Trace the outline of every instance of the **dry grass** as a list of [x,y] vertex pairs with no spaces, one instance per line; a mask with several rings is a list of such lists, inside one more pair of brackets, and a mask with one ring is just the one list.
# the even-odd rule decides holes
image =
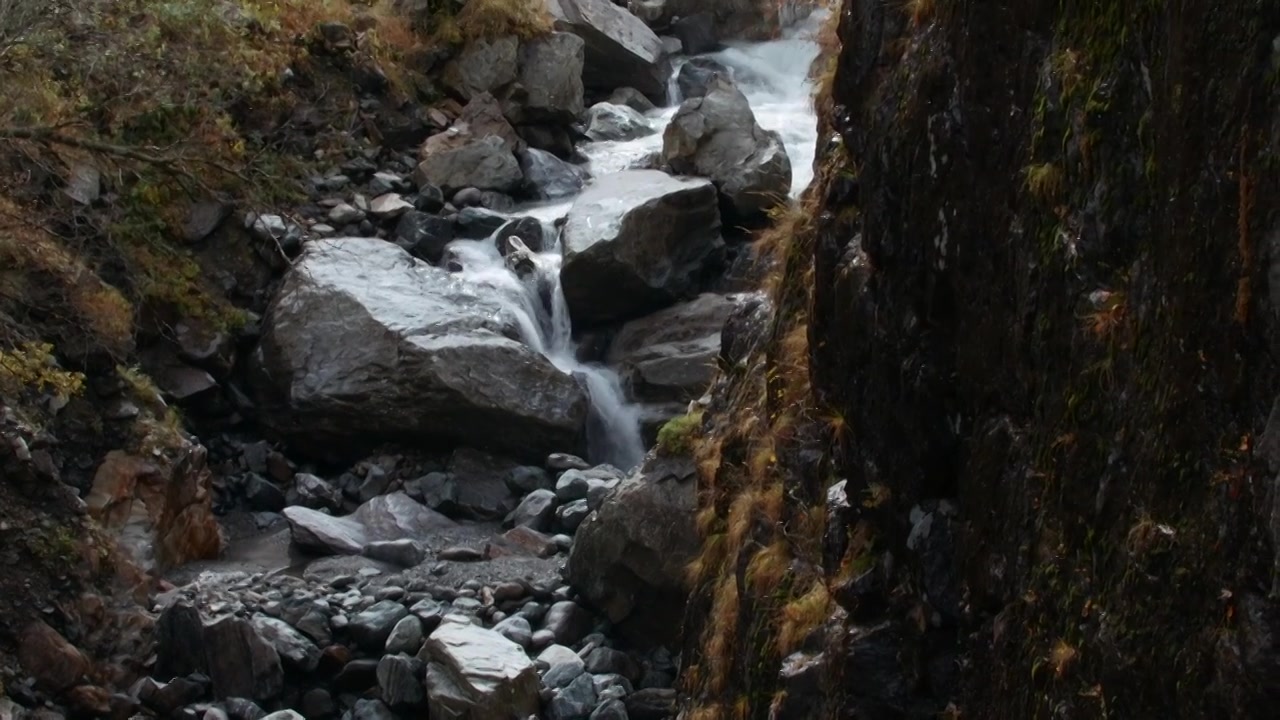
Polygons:
[[936,0],[906,0],[904,6],[905,11],[915,27],[920,27],[928,23],[934,16],[936,12]]
[[704,639],[708,676],[708,690],[715,695],[721,695],[727,688],[733,663],[736,658],[734,650],[737,630],[739,599],[735,576],[731,573],[725,575],[717,585],[713,599],[710,619]]
[[1050,163],[1042,163],[1029,166],[1023,169],[1025,187],[1032,196],[1045,203],[1052,205],[1059,199],[1064,187],[1064,178],[1062,170],[1057,165]]
[[446,11],[437,12],[430,18],[432,34],[437,41],[452,44],[492,39],[512,35],[522,38],[536,37],[552,31],[552,18],[541,3],[524,0],[471,0],[455,15],[451,15]]
[[746,570],[746,584],[757,594],[766,595],[778,587],[788,571],[791,560],[791,552],[785,540],[778,540],[753,556]]
[[804,595],[787,604],[783,609],[781,627],[778,633],[776,644],[779,655],[785,657],[799,648],[806,638],[828,618],[831,607],[831,599],[826,585],[820,581],[815,581],[810,590]]

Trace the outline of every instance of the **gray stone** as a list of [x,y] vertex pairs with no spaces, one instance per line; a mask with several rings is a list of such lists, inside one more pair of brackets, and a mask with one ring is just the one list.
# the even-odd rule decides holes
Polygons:
[[282,490],[265,478],[255,473],[249,473],[244,479],[243,493],[245,506],[249,510],[259,512],[280,512],[286,505],[286,496]]
[[671,304],[693,287],[706,265],[721,249],[719,210],[714,186],[705,180],[672,177],[656,170],[632,170],[601,177],[577,198],[570,210],[562,232],[564,259],[561,274],[563,291],[576,327],[632,318]]
[[655,132],[648,119],[634,109],[624,105],[615,105],[605,101],[592,106],[589,110],[586,133],[587,137],[594,141],[620,141],[631,140],[650,135]]
[[414,208],[413,204],[407,201],[399,193],[387,193],[374,198],[370,203],[369,214],[378,219],[385,220],[401,216],[408,211]]
[[364,546],[362,554],[367,557],[407,568],[415,567],[423,562],[426,557],[426,551],[420,542],[408,538],[398,540],[373,542]]
[[589,720],[629,720],[629,716],[624,702],[619,699],[609,699],[598,706],[591,714]]
[[416,654],[421,648],[424,638],[424,631],[422,621],[416,616],[411,614],[403,618],[396,623],[386,641],[385,652],[390,655],[401,653],[410,654]]
[[391,482],[391,477],[381,468],[377,466],[369,466],[364,479],[361,483],[357,494],[360,502],[367,502],[387,492]]
[[577,36],[569,33],[557,32],[525,41],[520,49],[518,81],[524,92],[518,104],[513,121],[524,123],[537,122],[567,123],[576,120],[584,110],[584,90],[583,79],[585,42]]
[[[415,180],[420,184],[428,183],[439,186],[447,193],[467,187],[508,192],[517,189],[523,179],[518,160],[501,137],[487,136],[472,140],[469,131],[464,139],[453,140],[447,147],[440,143],[441,147],[424,153],[423,159],[415,172]],[[461,137],[459,130],[455,128],[445,132]]]
[[655,102],[665,102],[665,81],[670,68],[664,57],[662,42],[640,19],[608,0],[546,0],[557,29],[575,33],[585,41],[584,83],[586,88],[606,92],[622,86],[633,86]]
[[709,12],[699,12],[691,15],[679,17],[671,24],[670,31],[673,36],[680,40],[685,53],[689,55],[697,55],[710,52],[719,47],[719,34],[717,29],[715,16]]
[[438,264],[443,256],[446,247],[454,238],[454,227],[452,221],[418,210],[413,210],[402,214],[393,234],[394,242],[413,256],[433,264]]
[[585,520],[591,511],[586,498],[567,503],[559,507],[556,512],[556,517],[561,529],[568,533],[575,533]]
[[530,647],[532,639],[532,629],[529,622],[524,617],[513,616],[496,623],[492,629],[515,643],[526,649]]
[[527,466],[520,466],[511,469],[505,476],[507,484],[513,492],[523,495],[542,489],[550,489],[554,487],[554,483],[546,471],[539,467]]
[[351,720],[398,720],[397,715],[380,700],[374,699],[363,699],[356,702],[351,715]]
[[564,645],[552,644],[542,651],[537,658],[538,663],[547,665],[542,677],[543,684],[549,688],[556,689],[564,687],[585,673],[585,663],[579,655]]
[[552,701],[548,704],[547,713],[548,720],[587,720],[596,705],[597,699],[593,681],[590,675],[582,674],[555,693]]
[[442,515],[418,503],[401,491],[375,498],[361,506],[351,516],[335,517],[303,507],[289,507],[283,512],[290,524],[293,542],[304,549],[323,554],[360,555],[369,543],[394,539],[411,539],[424,537],[434,532],[453,527],[454,523]]
[[575,470],[567,470],[557,479],[555,495],[562,502],[569,502],[586,498],[590,487],[590,481],[583,471]]
[[260,636],[249,621],[231,616],[226,616],[205,624],[201,640],[209,676],[212,681],[214,693],[218,698],[243,697],[261,701],[275,698],[282,691],[284,677],[279,655],[271,644]]
[[584,168],[567,162],[544,150],[530,147],[520,154],[518,161],[525,180],[527,194],[537,199],[550,200],[572,196],[581,190],[589,177],[589,173]]
[[350,224],[359,222],[364,219],[365,213],[361,210],[346,203],[341,203],[331,209],[327,216],[329,222],[339,227]]
[[408,615],[408,610],[399,602],[384,600],[353,616],[346,630],[358,646],[367,651],[383,651],[392,632],[399,622]]
[[699,397],[706,391],[715,373],[722,331],[727,320],[745,296],[702,294],[695,299],[627,323],[614,337],[606,357],[606,362],[619,373],[634,400],[649,403],[686,403]]
[[377,677],[380,697],[389,708],[407,708],[421,705],[426,697],[426,692],[419,677],[423,674],[422,661],[400,654],[388,654],[380,659],[377,669]]
[[634,720],[664,720],[675,715],[676,709],[676,691],[670,688],[660,689],[642,689],[629,696],[625,701],[628,717]]
[[503,305],[497,289],[465,284],[444,270],[417,262],[396,245],[375,239],[346,238],[312,241],[285,280],[272,308],[260,346],[265,416],[301,450],[322,458],[345,458],[360,447],[385,441],[439,443],[445,441],[490,446],[518,455],[540,457],[554,449],[575,448],[583,443],[588,400],[578,382],[519,340],[518,321]]
[[495,242],[500,253],[505,257],[512,252],[512,246],[508,239],[515,237],[529,250],[536,253],[543,251],[546,247],[543,224],[540,220],[530,217],[521,217],[510,221],[498,229],[495,234]]
[[306,720],[303,715],[293,710],[285,710],[277,711],[264,716],[263,716],[262,720]]
[[647,113],[657,108],[644,94],[633,88],[627,87],[622,87],[614,91],[609,97],[607,101],[612,104],[626,106],[640,113]]
[[547,532],[550,528],[559,503],[556,494],[549,490],[540,489],[532,492],[523,499],[520,504],[506,519],[507,524],[517,527],[524,526],[540,532]]
[[67,183],[63,190],[65,194],[78,204],[85,205],[90,205],[97,201],[101,194],[101,173],[95,166],[79,163],[72,166]]
[[597,675],[619,675],[631,681],[638,681],[644,672],[639,664],[625,653],[615,649],[606,647],[597,647],[589,653],[585,659],[587,672]]
[[676,644],[686,596],[685,569],[700,547],[694,516],[696,508],[696,485],[692,461],[650,457],[639,474],[623,481],[596,511],[579,527],[570,554],[567,572],[570,583],[630,639],[637,644]]
[[677,75],[677,86],[682,101],[705,96],[712,83],[713,79],[717,77],[732,81],[732,72],[721,63],[710,58],[693,58],[683,65]]
[[482,39],[473,40],[444,68],[443,79],[446,87],[466,101],[482,93],[495,91],[517,79],[519,42],[515,36],[503,36],[492,40]]
[[545,464],[548,469],[552,471],[559,472],[569,470],[587,470],[591,468],[591,464],[577,456],[563,453],[553,453],[547,457]]
[[549,609],[544,620],[544,628],[551,631],[554,635],[557,644],[569,646],[574,645],[591,632],[594,622],[591,614],[576,603],[569,600],[564,600],[553,604]]
[[432,717],[466,717],[475,720],[507,720],[513,716],[522,718],[537,713],[539,706],[539,683],[535,668],[520,646],[497,633],[469,623],[447,620],[428,637],[423,654],[430,663],[428,670],[428,698]]
[[256,615],[252,620],[253,627],[261,637],[273,646],[283,663],[301,672],[313,672],[320,661],[321,651],[314,643],[299,631],[284,621],[262,615]]
[[705,96],[688,100],[683,103],[664,132],[663,159],[675,172],[711,178],[727,205],[725,222],[760,223],[769,210],[785,201],[790,193],[792,178],[791,163],[778,132],[764,130],[757,122],[745,95],[728,80],[717,75],[710,80]]

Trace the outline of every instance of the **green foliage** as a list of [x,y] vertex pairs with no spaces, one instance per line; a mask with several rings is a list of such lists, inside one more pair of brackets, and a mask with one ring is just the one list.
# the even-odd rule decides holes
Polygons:
[[51,392],[65,400],[82,392],[84,385],[84,374],[60,369],[53,355],[53,345],[46,343],[25,343],[17,348],[7,351],[0,350],[0,393],[7,397],[17,397],[32,392]]
[[27,537],[27,547],[39,559],[50,564],[71,565],[76,563],[78,552],[78,543],[74,534],[71,529],[63,525],[59,525],[32,534]]
[[694,442],[700,433],[702,412],[688,414],[674,418],[663,425],[658,434],[657,446],[660,453],[670,456],[691,454],[694,447]]
[[552,28],[551,18],[541,3],[524,0],[471,0],[455,13],[453,0],[436,0],[428,5],[427,28],[438,40],[448,43],[456,43],[514,35],[521,38],[535,37],[550,32]]

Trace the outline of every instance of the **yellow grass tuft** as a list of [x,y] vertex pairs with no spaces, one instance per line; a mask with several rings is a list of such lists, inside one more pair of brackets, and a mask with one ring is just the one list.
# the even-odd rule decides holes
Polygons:
[[776,643],[779,654],[784,657],[795,651],[808,636],[828,618],[831,606],[831,599],[826,585],[816,580],[809,592],[787,604],[782,611],[782,620]]

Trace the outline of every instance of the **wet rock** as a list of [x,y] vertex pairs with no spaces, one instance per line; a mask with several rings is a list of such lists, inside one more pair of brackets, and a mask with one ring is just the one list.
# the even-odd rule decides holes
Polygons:
[[694,521],[696,485],[691,461],[650,458],[639,475],[623,480],[602,505],[577,531],[567,569],[569,582],[637,644],[674,644],[682,616],[685,598],[684,569],[697,553],[699,542]]
[[351,617],[347,632],[357,644],[361,648],[371,652],[384,650],[390,635],[399,622],[409,614],[407,609],[399,602],[385,600],[376,603],[367,609]]
[[784,690],[775,706],[774,716],[780,720],[800,720],[821,715],[829,694],[825,691],[823,678],[827,668],[822,654],[795,653],[784,659],[779,673],[780,687]]
[[553,453],[547,458],[545,463],[548,469],[555,472],[560,472],[568,470],[587,470],[591,468],[591,464],[577,456],[563,453]]
[[357,496],[360,502],[367,502],[387,492],[391,482],[391,476],[378,466],[372,466],[367,469],[366,474],[357,491]]
[[590,716],[589,720],[630,720],[625,703],[619,699],[609,699],[597,707]]
[[651,403],[686,403],[699,397],[705,392],[714,376],[725,322],[741,300],[738,296],[703,294],[694,299],[628,323],[615,336],[608,351],[607,363],[617,371],[635,400]]
[[286,502],[285,492],[269,481],[256,473],[250,473],[244,478],[242,492],[245,509],[257,512],[278,512],[284,509]]
[[590,487],[590,480],[583,471],[573,470],[567,470],[557,479],[555,493],[556,497],[562,502],[570,502],[587,498]]
[[511,252],[511,246],[508,240],[513,237],[519,239],[527,249],[533,252],[542,252],[545,248],[544,229],[541,221],[530,217],[521,217],[513,220],[505,224],[495,232],[495,241],[501,254],[505,256]]
[[510,115],[514,122],[527,123],[536,122],[569,123],[577,119],[584,110],[584,94],[583,77],[585,45],[582,39],[570,33],[556,32],[547,35],[526,40],[520,48],[518,82],[524,93]]
[[385,652],[390,655],[401,653],[410,654],[416,654],[421,648],[424,638],[423,622],[416,616],[411,614],[403,618],[396,623],[386,641]]
[[449,519],[416,502],[401,491],[375,498],[361,506],[351,516],[333,517],[320,512],[300,507],[285,508],[284,515],[290,524],[294,543],[303,548],[324,554],[360,554],[368,544],[382,540],[419,538],[454,525]]
[[332,208],[327,216],[328,221],[337,227],[359,222],[364,219],[365,213],[361,210],[347,203],[340,203]]
[[467,623],[446,621],[430,636],[423,651],[430,664],[428,668],[428,697],[432,716],[480,718],[497,720],[512,716],[525,717],[539,710],[539,682],[534,666],[519,646],[498,633]]
[[544,620],[544,628],[549,630],[555,635],[555,642],[561,645],[571,646],[576,644],[590,633],[594,624],[591,614],[575,602],[567,600],[555,603],[550,607]]
[[676,707],[676,693],[674,689],[659,689],[655,688],[639,690],[626,698],[625,703],[628,716],[631,720],[664,720],[675,715]]
[[208,678],[200,675],[174,678],[168,682],[161,682],[153,678],[147,677],[140,679],[130,690],[130,695],[146,707],[162,715],[170,715],[184,706],[198,701],[209,693],[210,685]]
[[500,519],[512,511],[518,503],[505,479],[516,465],[511,461],[467,448],[463,448],[454,452],[449,463],[449,470],[456,482],[458,514],[473,519]]
[[252,620],[253,627],[261,637],[273,647],[285,665],[302,672],[313,672],[319,664],[321,654],[320,649],[300,632],[284,621],[262,615],[256,615]]
[[[516,190],[523,178],[518,161],[502,138],[491,136],[475,139],[469,133],[456,128],[430,138],[424,146],[423,159],[415,173],[415,181],[419,184],[429,183],[441,187],[446,193],[466,187],[504,191]],[[433,144],[435,138],[444,138]]]
[[[502,139],[506,148],[513,153],[518,153],[526,149],[526,144],[503,114],[503,110],[497,99],[489,93],[484,93],[475,97],[463,109],[453,127],[457,129],[462,129],[473,138],[498,137]],[[424,146],[424,152],[431,144],[430,138]]]
[[352,720],[398,720],[397,715],[380,700],[372,699],[364,699],[357,701],[352,711]]
[[405,213],[400,219],[393,234],[394,242],[415,257],[437,265],[443,256],[445,248],[454,238],[454,227],[452,221],[424,212],[413,210]]
[[657,108],[644,94],[633,88],[627,87],[622,87],[614,91],[609,97],[607,102],[614,105],[619,105],[628,107],[640,113],[647,113]]
[[472,41],[451,61],[446,65],[442,75],[445,86],[465,101],[469,100],[482,93],[495,91],[517,79],[519,42],[515,36],[503,36],[492,40],[478,39]]
[[414,208],[413,204],[404,199],[399,193],[387,193],[374,198],[370,203],[369,214],[379,220],[389,220],[400,216]]
[[705,265],[721,248],[719,212],[714,187],[704,180],[672,177],[658,171],[634,170],[601,177],[577,198],[568,215],[562,234],[564,256],[561,277],[567,303],[576,327],[635,317],[671,304],[694,285]]
[[653,134],[654,131],[647,118],[635,110],[624,105],[614,105],[603,101],[591,107],[588,113],[586,134],[592,141],[622,141],[635,139]]
[[285,710],[277,711],[265,716],[262,720],[307,720],[303,715],[293,710]]
[[572,196],[581,190],[589,176],[585,169],[567,162],[544,150],[532,147],[519,154],[518,162],[525,178],[527,194],[537,199],[550,200]]
[[575,448],[582,443],[587,407],[586,395],[576,381],[520,341],[517,323],[496,292],[464,286],[447,272],[413,260],[399,247],[379,240],[348,238],[312,241],[285,280],[273,306],[261,345],[265,415],[300,448],[323,458],[349,454],[365,443],[372,445],[382,440],[474,443],[537,457],[553,449]]
[[462,209],[454,218],[455,233],[457,237],[477,240],[487,238],[510,221],[505,215],[477,207],[468,207]]
[[587,672],[595,675],[606,674],[619,675],[631,681],[638,681],[644,673],[638,663],[625,653],[615,649],[606,647],[597,647],[588,654],[585,660]]
[[519,526],[505,533],[490,543],[487,556],[491,558],[510,555],[546,558],[556,554],[558,547],[554,539],[529,527]]
[[299,702],[299,710],[307,720],[323,720],[336,714],[337,706],[330,692],[323,688],[314,688],[304,693]]
[[518,615],[504,619],[493,626],[493,630],[523,648],[528,649],[532,641],[532,629],[528,620]]
[[596,705],[597,699],[594,684],[590,675],[582,674],[565,686],[557,691],[547,708],[547,717],[551,720],[587,720]]
[[507,524],[518,527],[523,526],[542,532],[548,531],[555,516],[555,511],[559,504],[555,493],[549,490],[541,489],[532,492],[523,499],[520,504],[506,519]]
[[426,691],[418,677],[423,673],[422,661],[403,655],[390,654],[383,657],[378,665],[377,676],[380,697],[386,705],[392,708],[406,708],[421,705],[426,697]]
[[25,671],[34,678],[41,687],[51,692],[59,693],[79,683],[90,670],[90,664],[86,657],[50,626],[42,621],[34,621],[22,631],[18,648],[18,659]]
[[705,96],[684,101],[664,133],[663,158],[675,172],[710,178],[716,185],[726,205],[725,221],[746,224],[760,222],[768,211],[789,196],[792,177],[791,163],[778,133],[764,130],[758,124],[744,94],[727,79],[717,76],[710,81]]
[[443,191],[437,186],[433,185],[429,184],[419,184],[418,192],[414,199],[415,208],[419,211],[433,214],[438,213],[445,207],[445,197]]
[[575,533],[590,513],[590,509],[586,498],[578,500],[574,500],[559,507],[556,512],[556,518],[561,529],[568,533]]
[[698,55],[716,50],[719,46],[719,34],[717,30],[715,16],[709,12],[700,12],[680,17],[671,23],[670,34],[681,41],[684,52],[689,55]]
[[280,658],[273,645],[264,639],[247,620],[227,615],[204,625],[201,641],[208,675],[212,681],[214,694],[219,698],[243,697],[261,701],[275,698],[282,691],[284,678]]
[[568,647],[558,644],[552,644],[542,651],[537,658],[538,663],[547,665],[541,680],[546,687],[556,689],[564,687],[585,673],[585,663],[582,658]]
[[231,720],[262,720],[267,714],[264,710],[251,700],[244,698],[226,698],[223,703]]
[[682,100],[687,100],[704,97],[707,93],[712,84],[713,79],[718,77],[732,82],[732,72],[721,63],[710,58],[693,58],[684,64],[677,75],[677,84]]
[[378,659],[357,659],[347,663],[333,680],[333,687],[340,692],[362,692],[377,685],[377,667],[379,663]]
[[577,33],[585,42],[584,84],[587,89],[608,92],[623,86],[633,86],[655,102],[662,103],[665,99],[665,82],[669,69],[660,40],[640,19],[608,0],[549,0],[548,6],[555,20],[556,29]]
[[550,489],[555,485],[547,472],[541,468],[530,466],[518,466],[510,470],[505,477],[506,482],[513,492],[522,495],[528,494],[541,489]]
[[361,553],[367,557],[407,568],[415,567],[423,562],[426,556],[426,551],[420,542],[408,538],[398,540],[373,542],[365,545]]

